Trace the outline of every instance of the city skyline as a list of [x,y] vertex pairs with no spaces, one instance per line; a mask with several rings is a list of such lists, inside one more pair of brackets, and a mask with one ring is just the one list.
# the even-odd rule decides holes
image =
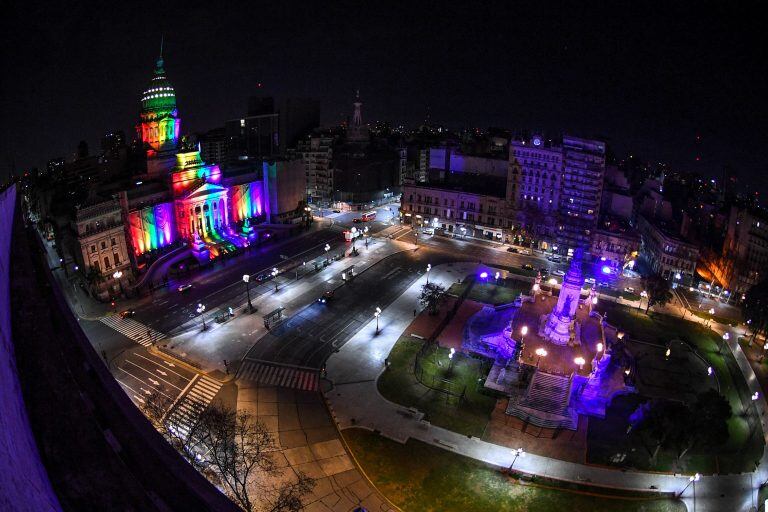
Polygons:
[[[134,127],[137,106],[132,102],[164,35],[168,72],[177,88],[180,107],[185,114],[184,133],[206,131],[244,114],[249,95],[308,96],[320,98],[323,125],[335,124],[350,116],[355,90],[361,90],[366,119],[416,125],[429,116],[433,123],[454,127],[501,127],[558,133],[567,132],[604,139],[619,155],[630,151],[647,160],[667,162],[673,169],[720,176],[725,165],[731,166],[743,181],[762,191],[765,154],[760,118],[766,101],[758,90],[765,77],[756,54],[745,51],[762,41],[744,13],[678,9],[654,14],[653,31],[644,22],[652,9],[644,6],[636,12],[560,10],[545,6],[527,9],[524,23],[514,10],[495,9],[496,14],[470,11],[445,20],[425,6],[417,6],[408,11],[394,7],[328,7],[317,20],[298,9],[265,8],[259,32],[245,32],[247,7],[234,7],[212,21],[206,8],[177,9],[160,6],[154,18],[134,24],[141,11],[123,7],[105,12],[85,5],[63,9],[43,22],[40,11],[17,9],[17,16],[34,20],[23,32],[13,28],[6,36],[15,38],[18,50],[8,62],[17,70],[17,79],[4,85],[9,121],[4,127],[3,165],[7,172],[14,163],[17,171],[44,164],[50,158],[71,155],[82,138],[93,146],[107,132]],[[97,29],[63,37],[61,28],[86,29],[89,12],[100,14]],[[424,49],[417,59],[407,51],[411,42]],[[736,20],[746,24],[733,32]]]

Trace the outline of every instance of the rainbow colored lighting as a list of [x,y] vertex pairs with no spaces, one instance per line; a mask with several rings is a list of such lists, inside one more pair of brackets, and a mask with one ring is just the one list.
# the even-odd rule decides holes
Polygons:
[[134,250],[137,256],[152,250],[167,246],[175,240],[176,232],[174,221],[173,203],[163,203],[129,213],[130,232]]
[[181,195],[197,184],[201,180],[212,183],[220,183],[222,178],[222,174],[218,165],[207,165],[202,161],[199,151],[177,153],[177,171],[172,174],[172,183],[174,194]]
[[236,222],[241,222],[248,218],[256,217],[261,215],[263,211],[262,200],[262,189],[261,182],[252,182],[245,184],[236,186],[230,189],[231,193],[232,214],[232,220]]

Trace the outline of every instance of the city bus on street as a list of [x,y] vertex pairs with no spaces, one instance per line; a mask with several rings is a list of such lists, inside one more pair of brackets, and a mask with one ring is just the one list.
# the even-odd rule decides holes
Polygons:
[[375,220],[376,216],[376,212],[377,211],[373,210],[363,214],[361,218],[363,222],[367,222]]

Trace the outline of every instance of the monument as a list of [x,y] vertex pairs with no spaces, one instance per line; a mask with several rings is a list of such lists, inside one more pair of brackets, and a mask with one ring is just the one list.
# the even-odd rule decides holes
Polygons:
[[552,343],[561,346],[569,344],[572,338],[572,328],[575,315],[579,302],[584,279],[581,269],[582,265],[583,252],[580,248],[575,250],[569,269],[564,278],[557,303],[546,319],[546,323],[540,335]]

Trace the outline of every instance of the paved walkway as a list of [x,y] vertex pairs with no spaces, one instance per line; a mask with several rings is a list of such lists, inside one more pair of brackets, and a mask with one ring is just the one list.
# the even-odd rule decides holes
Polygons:
[[303,499],[305,512],[351,512],[360,506],[371,512],[394,512],[394,510],[358,469],[349,454],[318,393],[264,385],[245,379],[238,379],[237,410],[248,410],[272,432],[280,451],[275,456],[276,463],[283,471],[282,478],[288,479],[295,478],[295,471],[300,471],[315,479],[316,485],[312,493]]
[[[513,455],[509,448],[455,433],[420,420],[411,410],[388,401],[377,392],[376,381],[384,366],[384,361],[394,344],[411,322],[413,306],[426,279],[422,276],[398,299],[381,313],[381,332],[376,335],[374,320],[366,326],[329,359],[327,366],[328,377],[335,385],[325,393],[340,428],[361,427],[375,429],[385,436],[403,443],[412,438],[482,461],[506,468],[512,463]],[[514,462],[517,470],[560,480],[587,483],[625,489],[648,490],[652,488],[666,492],[681,492],[688,483],[688,475],[676,475],[616,470],[563,461],[533,454],[527,454]],[[686,490],[683,499],[689,510],[693,510],[695,492],[696,511],[746,511],[757,505],[757,488],[768,476],[768,461],[764,455],[760,470],[754,474],[703,476],[700,481]],[[429,282],[440,282],[447,287],[461,277],[478,269],[476,264],[448,264],[432,268]],[[729,344],[752,390],[757,391],[759,386],[748,362],[732,334]],[[764,432],[766,403],[762,395],[758,401]]]

